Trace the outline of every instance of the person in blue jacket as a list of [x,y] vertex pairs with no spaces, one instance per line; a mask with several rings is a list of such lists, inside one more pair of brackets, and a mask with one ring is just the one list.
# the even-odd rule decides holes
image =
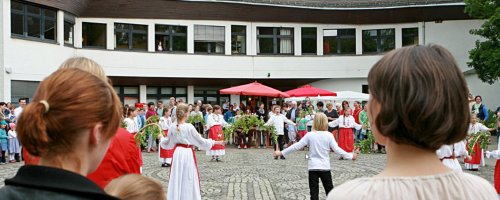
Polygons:
[[5,155],[8,148],[8,137],[6,129],[7,125],[7,123],[5,120],[2,120],[1,124],[0,122],[0,143],[1,157],[0,164],[6,164],[6,159]]
[[482,104],[482,97],[478,95],[478,96],[475,97],[475,101],[476,103],[472,105],[472,113],[477,115],[477,117],[483,121],[487,121],[489,117],[488,110],[484,104]]

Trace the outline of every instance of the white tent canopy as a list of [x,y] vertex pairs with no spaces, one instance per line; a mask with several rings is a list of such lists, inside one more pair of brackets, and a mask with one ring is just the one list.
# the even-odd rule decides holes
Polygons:
[[[309,97],[311,101],[341,101],[345,100],[350,101],[368,101],[369,97],[369,95],[364,93],[349,91],[339,91],[341,92],[336,92],[338,96],[325,96]],[[290,98],[286,98],[285,101],[302,101],[307,97],[292,97]]]

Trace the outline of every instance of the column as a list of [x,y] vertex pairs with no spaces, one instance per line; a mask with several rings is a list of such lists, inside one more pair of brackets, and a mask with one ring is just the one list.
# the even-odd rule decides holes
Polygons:
[[195,25],[191,24],[187,26],[187,53],[189,54],[193,54],[194,52],[194,26]]
[[252,44],[256,43],[255,42],[255,37],[252,37],[256,34],[253,34],[252,30],[252,24],[250,24],[246,26],[246,55],[255,55],[253,54],[252,53]]
[[320,56],[324,55],[323,46],[323,28],[321,27],[317,27],[317,55]]
[[187,88],[187,103],[190,104],[194,104],[194,86],[192,85],[188,85]]
[[225,28],[225,55],[230,55],[232,54],[231,49],[231,25],[226,25]]
[[57,42],[60,46],[64,46],[64,12],[60,10],[58,11],[57,12],[57,17],[56,32],[57,30],[56,37]]
[[425,45],[425,22],[419,22],[418,25],[418,35],[419,45]]
[[356,55],[362,55],[362,28],[358,28],[360,27],[356,28]]
[[295,27],[294,28],[294,55],[297,56],[303,55],[302,54],[302,46],[301,42],[302,40],[301,31],[301,27],[297,26]]
[[402,28],[400,27],[396,27],[395,30],[395,46],[396,50],[397,48],[401,48],[402,46]]
[[145,85],[140,85],[139,88],[139,102],[144,103],[149,103],[145,101],[147,101],[147,86]]
[[10,66],[6,66],[5,56],[7,47],[8,46],[7,42],[10,37],[10,31],[11,33],[10,26],[10,1],[0,1],[0,58],[0,99],[6,101],[11,101],[10,93],[11,95],[10,79],[6,69]]
[[156,47],[155,46],[155,25],[154,23],[150,23],[149,25],[148,23],[148,51],[151,52],[155,52]]
[[115,48],[115,44],[114,27],[114,22],[107,22],[106,37],[107,44],[105,45],[107,46],[106,49],[111,50],[113,50]]
[[[250,41],[246,44],[250,47],[250,51],[247,52],[247,55],[257,55],[257,45],[258,41],[257,36],[257,27],[252,24],[250,27],[250,31],[251,30],[249,34],[247,34],[248,37],[247,40]],[[251,39],[248,40],[248,38],[249,38]]]
[[79,18],[75,18],[74,33],[74,47],[77,48],[82,48],[82,20]]

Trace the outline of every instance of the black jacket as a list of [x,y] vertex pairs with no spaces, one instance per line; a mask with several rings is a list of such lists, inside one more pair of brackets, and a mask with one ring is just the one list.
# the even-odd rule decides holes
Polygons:
[[0,199],[11,200],[23,199],[56,200],[70,200],[103,199],[115,200],[116,198],[108,195],[96,184],[85,177],[75,173],[61,169],[41,166],[23,166],[18,171],[14,178],[5,180],[5,186],[0,189]]

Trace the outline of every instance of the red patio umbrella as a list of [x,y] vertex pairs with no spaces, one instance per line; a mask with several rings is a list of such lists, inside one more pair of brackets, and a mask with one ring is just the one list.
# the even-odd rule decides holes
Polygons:
[[284,92],[286,93],[293,97],[303,97],[307,96],[311,97],[318,96],[336,96],[338,95],[334,92],[314,87],[310,85],[304,85],[304,86],[291,90]]
[[246,95],[251,96],[261,96],[276,97],[280,97],[285,98],[290,97],[288,94],[262,84],[255,81],[255,82],[243,85],[233,87],[220,90],[220,93],[223,94]]

